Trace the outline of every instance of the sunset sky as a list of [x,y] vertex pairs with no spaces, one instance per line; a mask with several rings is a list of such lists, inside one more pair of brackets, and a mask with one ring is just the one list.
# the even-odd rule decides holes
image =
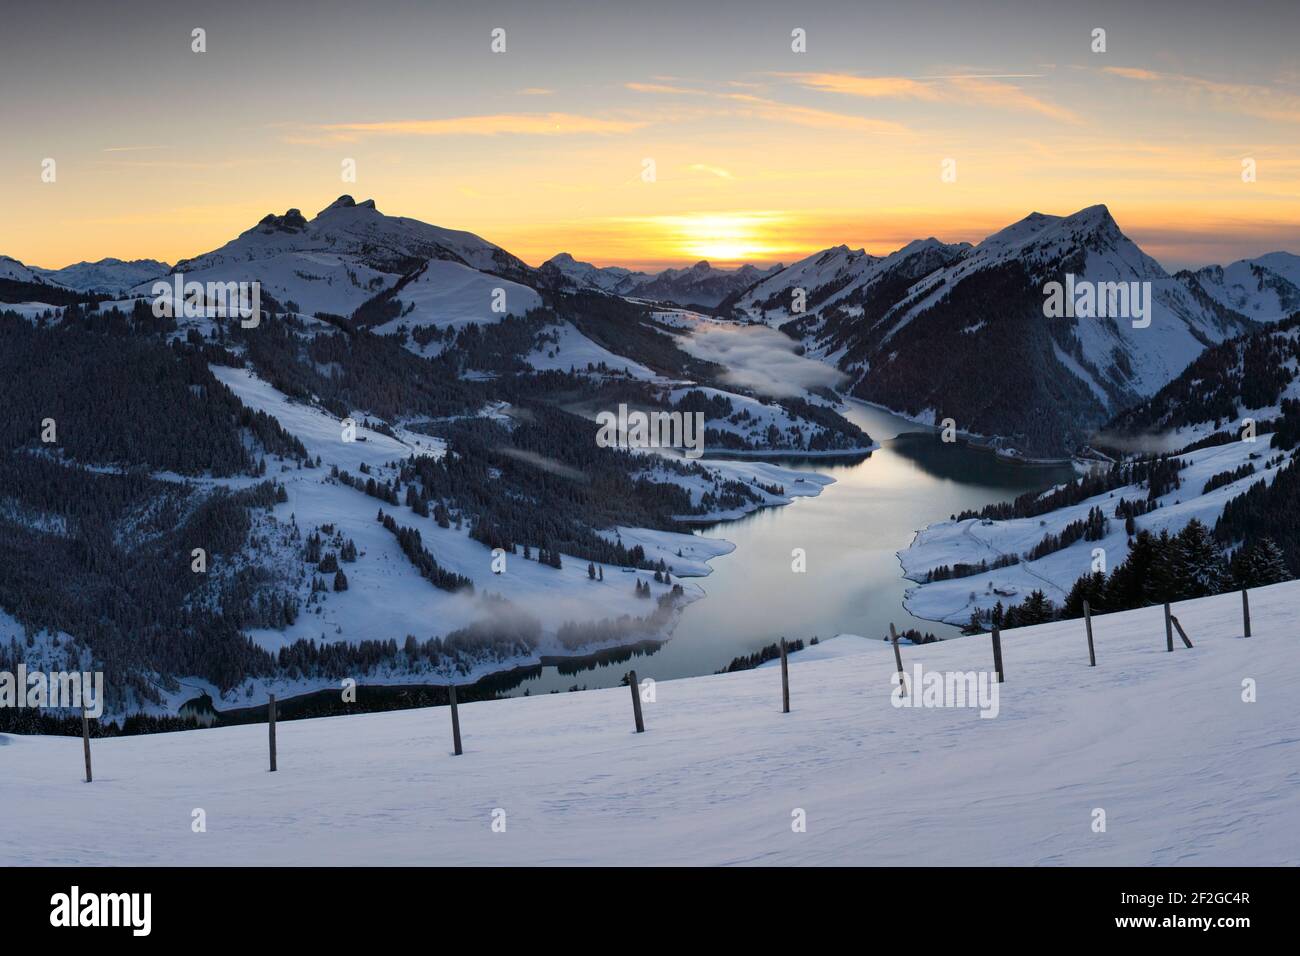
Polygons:
[[[535,265],[561,250],[594,263],[656,268],[708,259],[716,265],[786,262],[839,242],[884,254],[917,237],[975,241],[1034,210],[1059,214],[1106,202],[1123,229],[1169,269],[1300,247],[1300,3],[1204,2],[1068,5],[969,2],[874,4],[727,2],[515,3],[466,2],[150,3],[27,3],[6,9],[0,40],[0,253],[46,268],[111,256],[175,260],[216,247],[267,214],[297,207],[310,217],[342,193],[376,200],[379,210],[478,233]],[[191,51],[193,28],[206,29],[207,53]],[[506,30],[506,53],[489,49],[495,26]],[[793,29],[806,30],[807,52],[791,51]],[[1090,51],[1096,27],[1106,29],[1106,53]],[[55,183],[40,180],[46,157],[57,161]],[[1257,182],[1242,182],[1242,160],[1256,162]],[[956,160],[956,182],[940,179],[943,160]],[[356,162],[356,183],[341,179],[345,159]],[[654,160],[655,181],[643,179],[644,160]]]

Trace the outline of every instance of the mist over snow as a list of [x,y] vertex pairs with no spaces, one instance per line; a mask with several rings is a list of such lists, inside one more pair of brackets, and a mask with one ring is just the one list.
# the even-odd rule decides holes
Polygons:
[[836,388],[847,376],[829,364],[798,354],[798,344],[779,331],[763,326],[737,326],[706,323],[696,323],[692,335],[680,341],[682,348],[697,358],[714,362],[728,369],[722,378],[730,384],[751,389],[773,397],[796,397],[809,390],[820,387]]
[[1145,432],[1136,435],[1128,434],[1112,429],[1102,429],[1094,434],[1092,443],[1128,454],[1170,454],[1187,445],[1189,440],[1174,430],[1160,432]]

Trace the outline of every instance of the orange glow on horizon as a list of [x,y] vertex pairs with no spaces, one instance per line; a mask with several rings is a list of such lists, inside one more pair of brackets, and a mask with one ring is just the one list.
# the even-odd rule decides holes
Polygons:
[[[0,252],[32,265],[54,268],[109,256],[177,261],[217,248],[271,213],[297,206],[309,219],[344,192],[375,201],[382,212],[476,233],[535,266],[561,251],[595,264],[654,270],[707,260],[718,266],[786,264],[841,243],[883,256],[918,238],[974,243],[1034,211],[1062,215],[1104,202],[1127,234],[1170,271],[1285,249],[1300,253],[1300,125],[1257,116],[1258,88],[1198,85],[1192,77],[1077,68],[1028,79],[988,81],[958,76],[925,81],[829,73],[770,75],[762,95],[719,92],[725,85],[638,83],[613,88],[614,104],[597,105],[582,91],[558,92],[549,84],[497,99],[474,115],[346,115],[313,125],[288,121],[255,127],[237,149],[221,140],[182,147],[110,129],[86,132],[81,150],[60,156],[58,183],[43,183],[35,166],[0,182]],[[1258,182],[1242,181],[1242,141],[1259,167]],[[356,160],[357,180],[340,182],[339,162]],[[954,182],[941,179],[940,166],[951,157],[958,173]],[[645,158],[654,159],[657,176],[643,180]],[[543,111],[516,101],[552,100]],[[1300,113],[1288,95],[1273,98]]]

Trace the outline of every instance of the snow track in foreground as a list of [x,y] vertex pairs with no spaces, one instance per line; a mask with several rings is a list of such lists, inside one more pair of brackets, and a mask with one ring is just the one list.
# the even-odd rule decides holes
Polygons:
[[[1166,653],[1160,607],[1095,617],[1098,667],[1089,669],[1082,621],[1061,622],[1006,632],[999,717],[983,720],[971,709],[898,709],[890,705],[893,659],[887,643],[842,637],[861,652],[791,662],[792,714],[781,715],[779,668],[664,682],[645,709],[646,734],[635,735],[627,688],[467,704],[460,709],[466,755],[452,757],[448,710],[437,708],[281,723],[278,733],[279,773],[267,773],[267,729],[260,725],[94,741],[95,783],[83,784],[79,739],[10,737],[0,749],[0,864],[779,864],[1296,864],[1300,855],[1300,641],[1295,632],[1300,581],[1251,591],[1254,637],[1241,640],[1241,599],[1236,593],[1179,604],[1175,610],[1196,647]],[[964,671],[992,667],[987,637],[902,648],[905,666]],[[192,809],[206,810],[207,833],[191,833]],[[1241,701],[1246,678],[1258,681],[1258,703]],[[794,809],[807,811],[807,833],[791,832]],[[506,833],[491,830],[493,808],[506,810]],[[1107,832],[1092,832],[1094,808],[1106,810]],[[636,662],[643,675],[654,673],[651,658]]]

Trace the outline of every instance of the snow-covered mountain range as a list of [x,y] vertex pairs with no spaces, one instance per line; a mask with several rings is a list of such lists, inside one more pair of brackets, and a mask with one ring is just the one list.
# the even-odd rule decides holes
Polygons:
[[49,282],[78,291],[120,295],[137,286],[168,274],[171,268],[167,263],[151,259],[141,259],[128,261],[112,258],[107,258],[94,262],[80,262],[58,269],[43,269],[33,270]]
[[542,265],[541,270],[547,275],[556,277],[564,285],[576,288],[588,288],[636,298],[669,302],[683,306],[712,308],[782,270],[780,264],[763,269],[748,264],[734,270],[715,269],[706,261],[701,261],[688,268],[670,268],[657,273],[638,272],[619,267],[596,267],[590,263],[577,261],[569,253],[561,253]]
[[[381,213],[370,199],[359,203],[345,194],[309,220],[296,209],[268,216],[221,247],[178,263],[172,271],[199,282],[260,281],[264,297],[293,312],[350,320],[383,333],[417,334],[407,345],[423,354],[464,324],[492,323],[539,308],[552,291],[595,292],[637,301],[666,302],[781,328],[814,357],[844,372],[846,392],[931,425],[951,418],[959,431],[1023,455],[1061,457],[1080,448],[1099,425],[1169,383],[1208,346],[1300,308],[1300,257],[1286,252],[1171,275],[1124,234],[1103,204],[1064,217],[1034,213],[973,245],[921,238],[884,257],[837,245],[785,267],[718,270],[703,262],[654,274],[581,262],[565,252],[535,268],[480,236]],[[18,283],[7,298],[34,311],[42,288],[146,297],[164,263],[104,261],[46,271],[3,258],[0,279]],[[1134,296],[1123,315],[1044,314],[1052,282],[1073,287],[1120,288]]]
[[[922,239],[884,258],[837,246],[802,260],[751,288],[729,305],[735,316],[779,326],[802,340],[809,350],[853,375],[853,394],[931,423],[951,417],[961,431],[990,437],[1029,454],[1061,454],[1085,441],[1090,431],[1120,410],[1156,392],[1211,344],[1248,330],[1255,321],[1275,321],[1286,316],[1292,288],[1283,276],[1294,257],[1282,253],[1262,258],[1275,267],[1258,266],[1265,294],[1256,294],[1245,314],[1233,304],[1246,305],[1239,287],[1220,283],[1208,290],[1210,270],[1170,275],[1121,231],[1105,206],[1097,205],[1063,217],[1035,213],[970,247]],[[1126,293],[1150,295],[1150,307],[1140,316],[1135,306],[1120,315],[1045,315],[1051,283],[1103,290],[1120,283]],[[1249,272],[1251,264],[1238,263],[1229,272]]]

